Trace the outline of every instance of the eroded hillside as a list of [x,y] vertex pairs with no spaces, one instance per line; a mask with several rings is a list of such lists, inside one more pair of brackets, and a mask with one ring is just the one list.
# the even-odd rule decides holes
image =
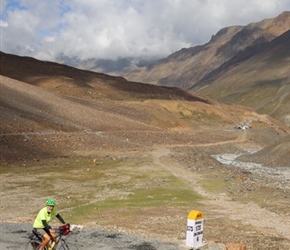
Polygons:
[[138,69],[125,76],[128,80],[167,86],[173,86],[188,89],[192,88],[195,84],[204,78],[209,74],[234,57],[238,55],[240,62],[252,56],[262,47],[266,46],[268,42],[281,35],[290,29],[290,12],[285,11],[276,18],[268,19],[256,23],[252,23],[245,26],[235,26],[223,28],[215,35],[211,39],[208,43],[190,48],[185,48],[170,55],[165,59],[159,61],[145,68]]
[[[78,137],[75,133],[85,133],[85,137],[89,138],[99,133],[123,133],[138,137],[135,139],[151,145],[155,143],[173,143],[179,137],[179,133],[183,133],[183,140],[191,142],[193,135],[200,131],[213,130],[219,130],[225,128],[232,128],[236,125],[248,120],[255,127],[268,127],[283,134],[287,132],[283,125],[267,116],[257,114],[248,107],[221,104],[177,88],[162,87],[139,83],[129,82],[122,78],[75,69],[64,65],[39,61],[32,58],[22,57],[1,53],[1,73],[7,76],[1,76],[1,118],[2,150],[1,159],[6,160],[6,153],[9,159],[13,158],[13,154],[25,155],[25,151],[30,151],[30,158],[36,156],[39,150],[63,154],[71,149],[69,137],[74,135]],[[38,146],[31,138],[36,138],[39,143],[44,143],[50,136],[55,142],[47,144],[47,148],[42,145]],[[23,145],[18,145],[24,137],[26,150],[20,150]],[[94,144],[89,140],[87,146],[84,141],[81,145],[90,147]],[[160,139],[155,142],[154,138],[156,133],[160,133]],[[115,139],[113,144],[123,140],[123,134],[120,139]],[[147,139],[143,139],[137,132],[143,133]],[[36,133],[43,133],[44,137],[36,137]],[[162,133],[169,133],[163,140]],[[207,142],[209,138],[203,138]]]
[[132,72],[126,76],[127,79],[159,85],[166,86],[173,86],[192,90],[203,95],[222,102],[246,105],[253,108],[260,113],[270,115],[284,123],[289,127],[290,125],[289,73],[290,75],[289,58],[289,48],[290,12],[286,11],[274,18],[264,20],[244,26],[235,26],[223,28],[205,44],[189,48],[185,48],[172,54],[165,59],[147,67]]
[[290,54],[289,46],[290,42],[290,30],[271,41],[268,46],[262,49],[253,57],[241,63],[237,62],[235,58],[223,65],[209,77],[200,81],[193,89],[199,93],[222,102],[239,104],[252,107],[260,113],[270,115],[290,127],[290,66],[289,62]]

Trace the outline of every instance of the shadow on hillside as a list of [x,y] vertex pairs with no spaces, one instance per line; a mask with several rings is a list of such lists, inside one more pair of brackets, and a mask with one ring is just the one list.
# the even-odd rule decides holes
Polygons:
[[51,62],[40,61],[34,58],[17,56],[0,52],[1,68],[0,74],[14,79],[35,85],[41,84],[49,79],[61,79],[61,81],[65,81],[69,80],[78,88],[87,88],[91,89],[94,88],[100,91],[99,84],[103,84],[110,88],[119,92],[116,95],[119,99],[123,97],[127,98],[150,99],[177,100],[196,101],[206,103],[211,103],[207,99],[196,96],[185,90],[177,88],[164,87],[141,83],[135,82],[129,82],[122,77],[109,76],[109,75],[84,70],[80,70],[69,66]]
[[6,164],[18,162],[23,163],[34,160],[35,161],[42,159],[44,159],[55,156],[57,150],[52,150],[52,145],[44,145],[40,146],[39,144],[29,138],[31,137],[27,135],[2,135],[0,139],[0,152],[1,150],[0,159],[0,164]]
[[31,84],[35,84],[43,78],[51,77],[55,78],[60,77],[64,78],[73,79],[77,87],[83,87],[92,88],[88,83],[96,79],[105,80],[107,79],[116,81],[125,80],[124,78],[105,75],[106,74],[92,72],[84,70],[80,70],[69,66],[52,62],[41,61],[30,57],[22,57],[1,52],[0,53],[0,62],[1,60],[0,74],[17,80],[26,82]]
[[262,80],[258,81],[254,84],[254,88],[255,87],[275,86],[277,89],[277,86],[282,87],[280,86],[287,85],[290,81],[289,77],[284,77],[282,78],[272,79],[266,80]]
[[120,83],[116,83],[116,82],[109,84],[113,87],[119,90],[120,91],[131,94],[138,94],[139,99],[140,98],[152,99],[171,100],[181,100],[197,102],[201,102],[209,104],[212,103],[208,100],[194,95],[185,90],[179,88],[173,87],[164,87],[147,84],[136,82],[129,82],[123,81]]

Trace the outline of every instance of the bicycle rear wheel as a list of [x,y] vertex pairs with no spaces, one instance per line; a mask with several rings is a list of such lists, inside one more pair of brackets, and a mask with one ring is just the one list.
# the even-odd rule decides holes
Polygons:
[[29,240],[26,245],[25,248],[25,250],[38,250],[41,244],[42,243],[38,240]]

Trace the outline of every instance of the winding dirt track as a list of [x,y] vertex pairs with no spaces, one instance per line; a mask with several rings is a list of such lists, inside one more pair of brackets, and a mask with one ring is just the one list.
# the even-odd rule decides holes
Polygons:
[[251,225],[262,229],[260,231],[271,231],[273,235],[279,235],[288,238],[290,241],[290,217],[281,216],[278,211],[275,213],[261,207],[254,203],[243,204],[236,201],[232,201],[225,193],[217,196],[205,191],[198,183],[200,179],[199,175],[184,168],[176,162],[171,161],[168,156],[171,154],[170,148],[158,148],[153,153],[153,157],[154,163],[161,166],[165,169],[169,171],[175,176],[187,182],[192,189],[207,198],[206,205],[210,207],[220,216],[227,217],[239,223],[243,223],[246,225]]

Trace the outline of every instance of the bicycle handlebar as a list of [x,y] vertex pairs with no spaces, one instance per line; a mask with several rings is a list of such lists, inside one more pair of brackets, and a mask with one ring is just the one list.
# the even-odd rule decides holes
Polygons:
[[75,225],[65,224],[63,225],[53,229],[53,231],[54,229],[57,235],[57,237],[61,235],[61,236],[65,236],[71,233],[77,233],[84,228],[82,227],[84,226],[79,225]]

